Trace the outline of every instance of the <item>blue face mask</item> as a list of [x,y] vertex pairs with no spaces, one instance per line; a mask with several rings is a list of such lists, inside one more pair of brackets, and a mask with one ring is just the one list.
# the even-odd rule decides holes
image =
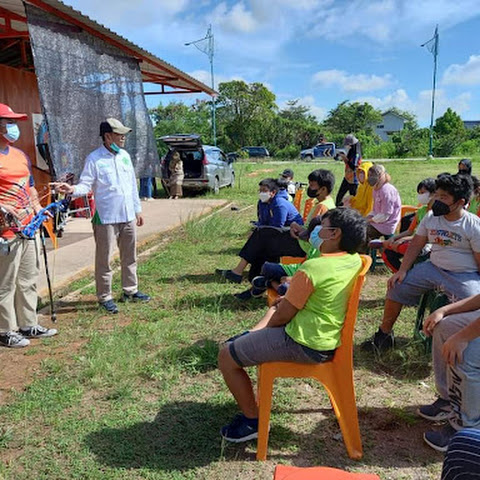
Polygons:
[[6,125],[6,132],[3,136],[8,142],[13,143],[15,142],[19,139],[20,135],[20,131],[17,124],[11,123],[10,123]]
[[320,248],[324,240],[323,238],[319,237],[319,234],[322,229],[322,225],[317,225],[312,231],[309,238],[309,242],[311,246],[318,250],[320,250]]
[[117,154],[120,152],[120,149],[116,143],[112,143],[111,145],[110,143],[110,147],[113,152]]

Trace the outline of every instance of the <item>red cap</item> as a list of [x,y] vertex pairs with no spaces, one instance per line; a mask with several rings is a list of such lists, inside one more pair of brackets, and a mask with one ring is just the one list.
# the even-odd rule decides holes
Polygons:
[[28,119],[28,115],[24,113],[15,113],[8,105],[0,103],[0,118],[2,118],[24,120]]

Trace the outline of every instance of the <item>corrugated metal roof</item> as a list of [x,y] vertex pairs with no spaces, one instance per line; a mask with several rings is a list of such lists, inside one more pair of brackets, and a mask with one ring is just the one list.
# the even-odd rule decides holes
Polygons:
[[[191,92],[203,92],[213,96],[216,92],[206,85],[149,52],[139,47],[133,43],[91,19],[87,16],[58,0],[26,0],[26,2],[57,15],[65,20],[81,26],[92,34],[102,37],[106,41],[115,45],[133,57],[138,59],[144,82],[159,84],[166,93],[170,91],[166,87],[176,90]],[[22,17],[26,16],[25,10],[22,0],[1,0],[0,7]],[[20,21],[12,20],[10,25],[16,30],[22,32],[28,31],[27,24]]]

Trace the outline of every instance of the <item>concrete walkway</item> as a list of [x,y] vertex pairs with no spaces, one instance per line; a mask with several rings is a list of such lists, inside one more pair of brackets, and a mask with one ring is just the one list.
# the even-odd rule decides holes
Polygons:
[[[55,252],[51,248],[51,242],[47,239],[48,249],[48,260],[50,275],[53,281],[53,288],[54,292],[74,281],[88,272],[93,272],[94,266],[94,257],[95,245],[92,230],[91,221],[83,218],[71,218],[65,228],[64,236],[58,240],[60,246]],[[207,200],[206,199],[181,199],[177,200],[157,199],[142,203],[142,207],[145,225],[137,230],[139,245],[146,243],[160,233],[168,231],[177,227],[191,219],[206,214],[215,208],[227,204],[227,200]],[[47,282],[44,267],[43,255],[41,261],[41,270],[38,282],[38,293],[41,298],[45,298],[48,294]],[[117,249],[114,256],[118,256]]]

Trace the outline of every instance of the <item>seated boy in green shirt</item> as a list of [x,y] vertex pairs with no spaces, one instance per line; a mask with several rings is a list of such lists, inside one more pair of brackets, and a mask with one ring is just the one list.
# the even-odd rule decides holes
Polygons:
[[221,429],[221,434],[226,440],[238,443],[258,438],[258,410],[251,382],[243,367],[269,362],[282,361],[305,363],[321,363],[332,359],[336,348],[340,345],[341,332],[351,289],[362,265],[358,252],[365,246],[367,225],[365,219],[355,210],[347,208],[335,208],[324,214],[318,235],[320,239],[320,256],[304,262],[292,279],[289,290],[276,306],[270,308],[260,322],[252,330],[228,340],[219,352],[218,363],[227,385],[237,402],[242,412],[235,417],[232,422]]

